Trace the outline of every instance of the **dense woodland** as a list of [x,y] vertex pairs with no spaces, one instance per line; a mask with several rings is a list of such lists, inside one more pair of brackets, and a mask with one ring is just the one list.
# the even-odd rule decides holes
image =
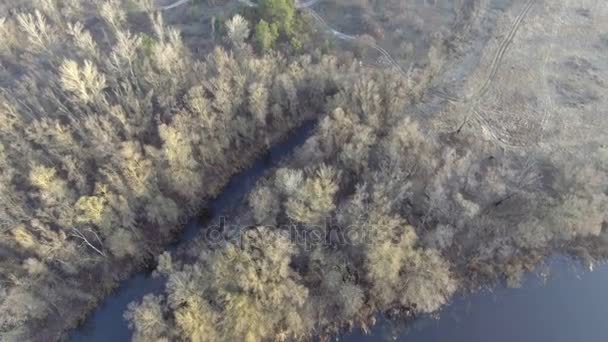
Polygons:
[[[367,67],[303,49],[305,22],[290,0],[261,0],[259,8],[246,8],[222,22],[216,49],[195,53],[149,1],[63,1],[41,0],[0,6],[0,337],[2,341],[55,340],[79,321],[116,283],[153,259],[158,262],[156,273],[167,280],[164,294],[148,294],[125,313],[137,341],[280,341],[327,336],[356,325],[366,327],[377,312],[389,311],[403,316],[436,312],[458,291],[469,291],[501,281],[514,285],[548,255],[559,251],[580,257],[589,263],[603,259],[608,251],[608,156],[594,156],[585,163],[537,148],[526,153],[505,148],[479,138],[478,128],[462,113],[453,113],[449,120],[412,116],[408,110],[423,99],[426,88],[439,68],[441,47],[432,50],[434,62],[409,75]],[[158,252],[178,234],[182,224],[205,207],[207,200],[220,193],[228,178],[309,118],[319,120],[314,135],[283,164],[259,183],[232,219],[236,224],[224,242],[200,240],[178,256]]]
[[334,93],[343,77],[355,69],[339,67],[335,58],[319,55],[286,57],[277,53],[256,54],[245,42],[249,30],[247,21],[240,16],[224,23],[226,32],[218,47],[206,54],[196,56],[182,41],[178,31],[164,24],[162,13],[152,9],[151,2],[113,1],[32,1],[1,5],[0,31],[0,271],[0,339],[4,341],[55,340],[66,329],[73,326],[118,281],[142,266],[179,233],[182,223],[205,207],[206,200],[216,195],[232,175],[299,124],[323,112],[326,96]]
[[524,273],[531,270],[547,255],[559,251],[585,258],[590,263],[605,256],[608,239],[606,228],[608,169],[604,159],[578,166],[538,153],[533,159],[478,139],[476,131],[465,125],[449,130],[441,129],[445,122],[430,122],[426,128],[404,111],[412,100],[406,80],[390,74],[362,72],[355,81],[342,88],[332,99],[327,115],[320,122],[315,135],[283,166],[257,185],[240,215],[234,219],[243,229],[224,243],[202,239],[189,252],[196,260],[183,262],[167,254],[161,256],[158,271],[168,279],[164,296],[147,295],[141,303],[133,303],[126,315],[135,330],[135,340],[248,341],[299,339],[336,332],[341,328],[357,325],[366,326],[376,312],[387,311],[405,316],[438,311],[458,289],[466,291],[504,281],[515,287]]

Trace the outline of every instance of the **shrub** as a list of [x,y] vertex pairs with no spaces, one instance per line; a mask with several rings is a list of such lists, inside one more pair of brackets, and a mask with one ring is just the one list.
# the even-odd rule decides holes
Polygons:
[[271,50],[274,46],[277,39],[279,35],[278,28],[275,24],[270,24],[263,20],[259,20],[261,21],[256,25],[255,30],[255,39],[256,45],[260,51],[265,52]]

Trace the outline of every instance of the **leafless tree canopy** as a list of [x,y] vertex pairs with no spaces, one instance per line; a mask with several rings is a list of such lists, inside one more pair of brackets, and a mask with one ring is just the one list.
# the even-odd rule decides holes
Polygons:
[[[339,51],[328,41],[312,49],[322,30],[309,27],[316,17],[288,0],[263,0],[226,19],[213,12],[218,5],[230,6],[230,1],[204,1],[192,5],[190,14],[206,5],[210,45],[200,44],[166,20],[166,15],[149,0],[33,0],[0,5],[0,341],[55,341],[65,336],[118,282],[154,260],[167,286],[162,293],[145,295],[124,313],[136,341],[291,341],[326,336],[357,325],[365,329],[379,311],[409,315],[437,312],[458,291],[470,291],[502,281],[514,286],[547,256],[559,253],[578,257],[591,265],[608,256],[608,155],[606,145],[591,152],[585,164],[538,145],[524,152],[485,138],[471,118],[480,118],[476,102],[451,100],[445,115],[423,116],[418,106],[426,101],[449,58],[460,54],[440,33],[428,41],[423,62],[404,70],[396,58],[374,41],[384,33],[370,15],[368,26],[374,35],[351,36],[331,30],[333,37],[353,44],[354,53]],[[230,218],[238,223],[221,243],[200,237],[190,250],[157,255],[179,234],[182,226],[221,192],[231,176],[248,166],[255,157],[310,119],[318,120],[314,134],[275,170],[269,170]],[[487,93],[508,42],[501,45],[480,93]],[[402,1],[357,1],[362,5],[401,11]],[[375,52],[389,69],[375,68],[361,61]],[[457,1],[455,16],[467,20],[465,1]],[[416,55],[412,44],[403,47],[403,57]],[[422,24],[411,17],[413,28]]]

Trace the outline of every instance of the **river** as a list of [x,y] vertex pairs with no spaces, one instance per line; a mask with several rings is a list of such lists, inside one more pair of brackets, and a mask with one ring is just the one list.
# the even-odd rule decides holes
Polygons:
[[[164,284],[163,280],[152,276],[151,271],[144,271],[136,274],[127,280],[123,281],[113,294],[105,298],[89,316],[83,325],[73,332],[69,341],[106,342],[110,341],[114,342],[130,341],[131,332],[122,316],[130,302],[141,300],[145,294],[162,292]],[[264,155],[258,159],[246,170],[233,176],[221,194],[209,204],[210,213],[208,222],[218,222],[221,215],[242,202],[243,198],[251,191],[256,183],[268,170],[279,165],[281,160],[288,156],[298,146],[304,143],[313,132],[315,125],[314,120],[305,123],[295,131],[284,141],[277,144]],[[169,247],[168,251],[173,252],[181,245],[197,237],[205,223],[193,221],[186,225],[178,241]]]
[[[438,318],[420,317],[408,323],[396,323],[381,319],[368,336],[357,330],[343,336],[338,340],[350,342],[389,340],[424,342],[430,341],[497,342],[542,342],[546,341],[557,342],[565,341],[603,342],[608,340],[608,296],[604,293],[608,284],[608,266],[600,266],[593,272],[584,271],[561,258],[551,260],[549,267],[551,273],[545,282],[533,275],[526,276],[520,288],[512,289],[499,286],[492,291],[486,291],[457,297],[443,309]],[[122,283],[113,294],[104,299],[83,325],[71,334],[70,341],[130,341],[131,333],[122,315],[130,302],[140,300],[145,294],[162,292],[164,281],[152,277],[150,272],[140,272]],[[291,135],[289,139],[271,149],[268,154],[258,160],[246,171],[234,176],[220,196],[210,203],[210,222],[217,222],[220,215],[239,203],[266,171],[275,166],[297,146],[303,143],[313,130],[315,124],[309,123]],[[199,234],[203,223],[193,221],[187,224],[179,242],[170,247],[168,251],[174,251],[179,245],[192,240]],[[338,39],[349,40],[354,38],[329,27],[330,32]],[[325,21],[310,9],[314,18],[325,25]],[[316,2],[303,2],[302,7],[308,7]],[[175,7],[187,1],[178,1],[171,8]],[[397,65],[389,54],[388,61]],[[385,50],[378,50],[384,55]]]
[[[420,317],[408,323],[396,323],[381,319],[368,336],[357,330],[343,335],[339,340],[349,342],[392,340],[424,342],[428,341],[511,342],[567,341],[604,342],[608,335],[608,297],[605,293],[608,282],[608,265],[600,266],[594,272],[582,271],[580,267],[575,267],[564,259],[557,258],[552,260],[548,266],[551,272],[545,283],[535,275],[526,275],[521,288],[511,289],[502,287],[456,298],[442,310],[438,318]],[[114,293],[103,300],[82,326],[71,334],[70,340],[75,342],[82,341],[92,342],[99,341],[130,341],[131,332],[122,316],[130,302],[140,300],[145,294],[162,292],[164,284],[162,280],[151,276],[150,271],[138,273],[122,283]],[[249,169],[234,176],[220,196],[210,203],[210,222],[217,222],[221,215],[240,203],[264,173],[278,164],[310,136],[315,126],[313,122],[309,122],[254,163]],[[195,221],[186,225],[180,240],[167,249],[174,252],[178,246],[192,240],[198,235],[203,224]]]
[[[500,286],[493,290],[457,297],[443,309],[438,318],[420,317],[408,323],[399,323],[381,319],[368,336],[357,330],[346,334],[337,340],[348,342],[360,342],[390,340],[425,342],[430,341],[503,342],[537,342],[541,341],[562,342],[580,341],[591,342],[605,342],[608,335],[608,297],[605,293],[608,282],[608,265],[598,266],[594,272],[583,271],[581,267],[576,267],[564,258],[554,258],[547,267],[551,272],[545,281],[534,275],[527,275],[520,288],[511,289]],[[122,316],[130,302],[140,300],[145,294],[162,292],[164,284],[162,280],[152,277],[150,272],[140,272],[122,283],[118,289],[101,303],[82,326],[71,334],[70,341],[110,341],[117,342],[130,340],[132,334]],[[310,136],[314,128],[314,123],[309,122],[292,134],[287,140],[273,148],[264,156],[257,160],[249,169],[234,176],[220,196],[210,203],[210,222],[216,222],[222,214],[239,204],[263,174],[278,164]],[[193,221],[186,225],[180,240],[167,249],[173,251],[182,244],[192,240],[198,235],[203,224]]]
[[438,319],[427,317],[420,317],[409,323],[391,323],[383,319],[373,328],[369,336],[357,331],[344,335],[340,340],[346,342],[397,341],[428,342],[484,342],[488,341],[497,342],[604,342],[608,340],[608,296],[606,292],[608,281],[608,265],[598,266],[594,272],[585,271],[564,259],[553,259],[549,265],[550,273],[545,282],[535,275],[527,275],[520,288],[511,288],[499,287],[491,291],[485,291],[471,295],[458,297],[441,312]]
[[[608,297],[605,293],[608,282],[608,266],[600,266],[593,272],[585,271],[562,258],[555,258],[547,265],[551,272],[546,282],[533,275],[526,276],[521,288],[511,289],[502,287],[456,298],[441,312],[438,319],[430,317],[420,317],[408,323],[394,323],[381,319],[368,336],[357,330],[342,336],[339,340],[350,342],[389,340],[424,342],[431,341],[451,341],[536,342],[540,341],[563,342],[577,341],[594,342],[605,342],[608,335]],[[144,294],[161,292],[164,284],[162,280],[152,277],[150,271],[138,273],[122,283],[117,290],[100,304],[81,327],[72,333],[70,341],[130,341],[131,333],[123,316],[129,302],[141,300]],[[309,122],[292,134],[287,140],[273,148],[247,170],[234,176],[220,196],[210,203],[211,217],[209,222],[216,222],[222,214],[239,203],[265,172],[274,167],[307,139],[313,131],[314,123]],[[192,240],[200,233],[201,223],[193,221],[186,225],[180,241],[169,247],[168,251],[174,251],[179,245]]]

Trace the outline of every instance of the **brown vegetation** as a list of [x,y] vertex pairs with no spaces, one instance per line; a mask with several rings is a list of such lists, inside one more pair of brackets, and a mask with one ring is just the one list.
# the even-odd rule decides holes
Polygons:
[[[260,228],[236,230],[244,245],[201,240],[190,253],[199,256],[195,262],[175,260],[163,271],[169,282],[164,294],[153,299],[161,309],[148,309],[146,300],[141,304],[133,304],[127,314],[138,340],[287,340],[334,333],[340,328],[367,323],[374,313],[391,309],[412,313],[430,313],[439,310],[458,289],[465,291],[493,284],[502,279],[514,287],[524,272],[532,270],[546,255],[559,251],[585,255],[591,260],[605,256],[606,231],[602,229],[608,203],[606,193],[598,190],[608,184],[606,167],[601,162],[569,170],[568,164],[539,153],[534,159],[478,139],[468,125],[460,129],[431,131],[421,127],[420,122],[403,112],[416,96],[400,76],[361,72],[355,81],[342,86],[330,102],[329,114],[321,120],[315,135],[282,167],[260,183],[236,221],[251,217]],[[146,322],[136,318],[144,314],[163,321],[164,330],[148,333]],[[197,315],[216,318],[188,320],[188,331],[182,328],[182,312],[187,308]],[[250,245],[250,239],[261,234],[274,241],[274,248]],[[228,273],[214,264],[227,255],[236,262]],[[283,246],[281,266],[267,263],[277,255],[279,246]],[[214,295],[218,291],[230,291],[228,297]],[[285,296],[282,284],[293,290]],[[213,331],[213,335],[193,334],[202,331]],[[430,122],[431,127],[442,127],[439,122]],[[188,287],[189,297],[179,295]],[[289,242],[275,236],[289,236]],[[594,248],[588,248],[588,241],[594,241]]]
[[259,58],[238,40],[235,52],[218,47],[205,56],[193,56],[176,29],[164,25],[161,14],[143,7],[133,7],[137,2],[112,0],[93,3],[74,1],[41,1],[17,3],[0,21],[1,90],[0,95],[0,246],[0,334],[2,341],[55,340],[66,329],[73,326],[115,283],[141,265],[176,235],[183,221],[205,206],[206,200],[216,195],[231,176],[278,138],[322,111],[326,95],[332,93],[341,72],[334,58],[321,56],[314,60],[306,55],[289,59],[273,53]]
[[[269,341],[300,340],[333,334],[344,328],[368,324],[375,313],[392,309],[410,314],[436,312],[458,291],[472,290],[504,281],[513,286],[549,253],[566,252],[590,262],[608,256],[608,165],[604,145],[584,166],[538,148],[525,153],[483,139],[461,107],[448,108],[454,115],[428,119],[413,114],[412,108],[421,101],[444,61],[446,47],[439,36],[430,43],[425,67],[404,72],[372,70],[357,63],[345,67],[334,58],[319,54],[285,57],[272,50],[275,39],[292,52],[302,49],[289,22],[280,22],[283,11],[295,15],[292,1],[265,1],[262,12],[281,34],[275,38],[264,26],[252,26],[239,14],[224,23],[227,47],[218,47],[199,57],[146,1],[108,0],[96,2],[38,0],[15,5],[0,18],[0,271],[0,337],[3,341],[56,340],[92,308],[106,292],[156,254],[179,233],[180,225],[219,193],[231,174],[246,166],[250,160],[308,118],[320,117],[316,132],[288,161],[257,184],[234,219],[245,226],[232,228],[225,242],[200,240],[186,253],[159,255],[157,273],[166,279],[165,291],[131,304],[125,315],[137,341]],[[259,55],[248,44],[257,41]]]

